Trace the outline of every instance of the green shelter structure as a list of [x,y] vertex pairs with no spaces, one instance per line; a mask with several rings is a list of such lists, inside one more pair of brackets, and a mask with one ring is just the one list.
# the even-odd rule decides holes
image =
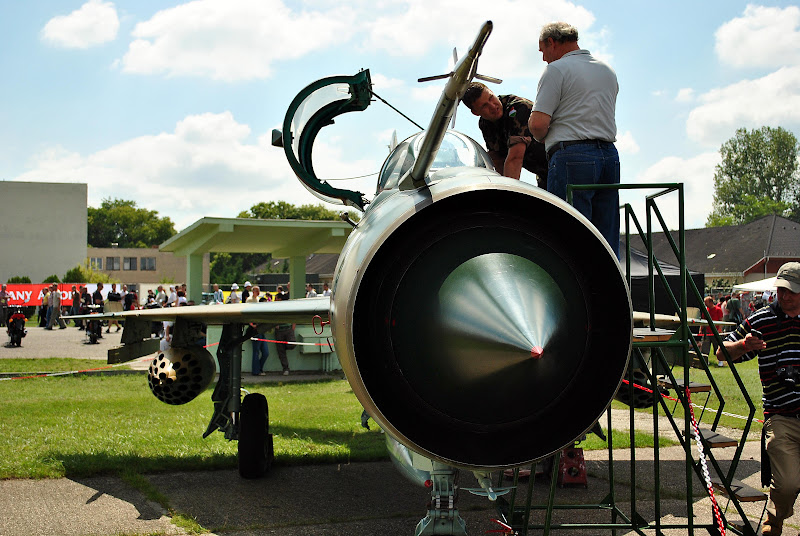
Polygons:
[[[203,217],[162,244],[159,249],[187,258],[186,278],[188,299],[200,303],[205,282],[203,278],[203,255],[210,252],[245,253],[271,253],[274,257],[290,259],[290,299],[305,297],[306,269],[306,257],[313,253],[340,253],[353,227],[345,221],[296,220]],[[290,368],[294,371],[328,371],[341,369],[337,357],[328,341],[332,341],[329,325],[325,326],[322,333],[315,333],[309,317],[309,325],[298,325],[296,329],[297,342],[305,343],[288,352]],[[242,349],[242,371],[251,371],[251,345],[247,342]],[[219,341],[221,326],[209,326],[206,339],[209,345]],[[277,357],[270,357],[264,370],[277,372],[280,368]],[[269,342],[270,355],[275,356],[277,351],[274,342]]]
[[351,225],[343,221],[295,220],[203,217],[159,246],[159,250],[173,253],[187,258],[186,282],[189,300],[201,303],[204,282],[202,268],[203,254],[211,252],[244,253],[271,253],[274,258],[290,258],[290,297],[294,299],[304,297],[306,279],[305,258],[312,253],[340,253],[352,229]]

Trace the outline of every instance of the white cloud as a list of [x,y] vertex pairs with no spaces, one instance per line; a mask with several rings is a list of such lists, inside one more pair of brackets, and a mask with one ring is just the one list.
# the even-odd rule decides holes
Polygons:
[[722,62],[737,67],[765,67],[774,68],[786,65],[800,65],[800,8],[796,6],[789,6],[783,9],[775,7],[767,7],[749,4],[741,17],[732,20],[722,25],[715,34],[716,40],[715,51]]
[[[281,200],[299,205],[321,203],[302,186],[290,167],[282,150],[271,146],[271,133],[262,134],[255,142],[247,142],[251,137],[251,127],[237,122],[230,112],[187,116],[177,123],[173,132],[137,137],[85,156],[59,147],[49,148],[38,155],[29,163],[30,171],[17,176],[13,180],[39,182],[77,182],[89,184],[89,206],[98,206],[105,197],[135,200],[139,206],[158,211],[160,216],[170,216],[179,231],[203,216],[233,217],[260,201]],[[335,138],[318,139],[314,146],[314,168],[322,179],[338,179],[378,172],[390,136],[384,131],[378,136],[366,136],[374,141],[378,157],[350,159],[344,156],[344,149],[350,148],[346,139],[339,143]],[[370,198],[375,192],[376,175],[360,179],[331,182],[333,187],[360,191]]]
[[639,153],[640,149],[633,135],[630,131],[625,131],[627,132],[617,134],[617,138],[615,145],[619,152],[626,155]]
[[678,92],[675,98],[676,102],[691,102],[694,98],[694,89],[690,88],[681,88]]
[[[364,46],[370,49],[383,50],[395,56],[419,57],[425,54],[434,46],[456,46],[460,57],[466,53],[468,46],[472,44],[482,23],[487,20],[486,4],[478,2],[408,0],[393,3],[367,21],[365,26],[368,33]],[[568,20],[580,30],[582,46],[599,45],[605,39],[589,32],[595,17],[586,9],[564,0],[556,0],[545,3],[530,2],[526,0],[497,0],[492,3],[491,16],[494,29],[480,60],[479,72],[491,76],[527,78],[532,77],[537,79],[544,66],[538,47],[539,27],[529,25],[519,32],[520,21],[539,21]]]
[[373,86],[376,91],[393,90],[403,89],[405,86],[405,81],[395,78],[391,78],[379,73],[372,73],[370,74]]
[[357,24],[354,12],[348,7],[336,7],[327,12],[313,11],[294,12],[278,0],[197,0],[157,12],[151,19],[136,25],[133,31],[134,39],[121,62],[124,72],[150,74],[161,73],[171,76],[202,76],[228,81],[265,78],[271,75],[273,62],[284,60],[294,60],[321,48],[345,41]]
[[[721,159],[717,152],[707,152],[691,158],[669,157],[661,159],[636,177],[633,183],[640,184],[669,183],[684,182],[685,225],[687,229],[704,227],[708,215],[713,207],[713,178],[716,166]],[[671,193],[659,198],[657,205],[670,229],[677,229],[679,209],[677,193]],[[623,190],[620,195],[621,201],[630,203],[635,211],[640,222],[643,226],[645,221],[644,196],[658,192],[654,190]]]
[[85,49],[100,44],[114,40],[119,29],[119,21],[115,7],[113,3],[100,0],[90,0],[68,15],[62,15],[54,17],[47,22],[41,32],[42,39],[58,47]]
[[445,83],[429,82],[412,87],[410,92],[411,98],[417,101],[430,104],[430,109],[433,110],[440,97],[445,86]]
[[718,144],[731,137],[737,128],[759,128],[763,126],[781,126],[792,129],[800,126],[800,66],[783,68],[759,79],[742,81],[723,88],[714,89],[698,97],[701,104],[690,112],[687,121],[687,133],[692,140],[710,144]]
[[[229,81],[270,77],[276,61],[297,59],[319,50],[357,39],[358,47],[365,51],[385,52],[406,58],[420,58],[436,46],[456,46],[462,56],[474,39],[486,16],[484,4],[445,0],[434,2],[411,0],[373,3],[360,1],[343,4],[331,2],[306,2],[304,11],[287,7],[283,0],[195,0],[188,3],[160,11],[148,20],[136,25],[128,51],[119,63],[125,72],[174,76],[202,76]],[[538,29],[518,32],[519,20],[568,20],[579,28],[583,45],[597,46],[596,52],[602,55],[607,36],[605,31],[591,33],[594,17],[589,11],[566,0],[555,0],[544,5],[521,0],[497,0],[493,6],[495,31],[482,56],[480,71],[489,75],[502,73],[504,77],[537,78],[545,65],[538,50]]]
[[204,216],[232,217],[261,200],[282,200],[302,204],[316,202],[298,182],[280,149],[269,146],[269,135],[263,135],[254,143],[247,143],[251,128],[235,121],[230,112],[189,116],[177,124],[173,132],[138,137],[85,156],[57,147],[44,151],[31,162],[31,170],[14,179],[24,181],[57,182],[83,182],[89,185],[89,205],[98,206],[103,198],[134,199],[141,206],[158,211],[161,216],[170,216],[179,230]]

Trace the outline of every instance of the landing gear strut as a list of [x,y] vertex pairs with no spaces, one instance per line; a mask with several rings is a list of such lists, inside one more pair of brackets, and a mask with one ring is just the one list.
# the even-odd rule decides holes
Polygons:
[[249,394],[241,401],[241,365],[242,343],[255,335],[255,328],[249,327],[243,332],[243,324],[226,324],[223,328],[217,353],[220,375],[212,397],[214,412],[208,427],[202,437],[206,437],[216,430],[222,431],[228,440],[238,440],[238,462],[240,475],[244,478],[252,479],[262,477],[269,469],[274,458],[273,440],[268,428],[268,404],[264,395],[256,393]]

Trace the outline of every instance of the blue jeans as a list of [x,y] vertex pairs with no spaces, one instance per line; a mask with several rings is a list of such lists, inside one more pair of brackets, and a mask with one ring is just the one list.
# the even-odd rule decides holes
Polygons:
[[[265,340],[252,340],[252,366],[251,370],[254,375],[261,373],[269,355],[268,344]],[[266,339],[265,334],[259,334],[255,336],[259,339]]]
[[[548,163],[547,191],[566,200],[567,184],[580,185],[605,184],[620,184],[620,166],[618,153],[613,143],[597,142],[588,142],[584,144],[570,145],[555,152]],[[619,196],[617,188],[606,190],[573,190],[573,206],[594,224],[611,247],[615,255],[619,259]]]
[[[80,306],[77,306],[73,305],[70,310],[70,314],[72,315],[76,315],[80,314]],[[74,325],[77,326],[82,327],[83,323],[82,320],[74,319],[76,320],[73,320]]]

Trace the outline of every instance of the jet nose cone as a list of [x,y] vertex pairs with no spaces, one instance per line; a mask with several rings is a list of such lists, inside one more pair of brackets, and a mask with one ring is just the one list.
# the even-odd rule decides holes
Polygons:
[[[514,421],[541,410],[562,392],[572,375],[564,373],[577,367],[581,355],[580,342],[585,336],[585,323],[579,309],[571,316],[565,295],[548,272],[531,260],[510,253],[487,253],[467,260],[452,271],[439,289],[433,320],[424,329],[423,338],[433,347],[423,350],[426,360],[407,359],[401,365],[406,374],[415,379],[419,394],[452,416],[473,423],[496,423],[500,420]],[[447,382],[433,383],[422,378],[447,377]]]
[[445,281],[439,292],[440,310],[440,322],[443,332],[452,338],[452,345],[455,353],[460,353],[460,348],[469,347],[479,342],[490,347],[490,354],[498,354],[508,350],[522,360],[528,357],[540,357],[543,345],[549,341],[558,326],[566,317],[567,305],[562,292],[546,271],[529,260],[512,254],[502,253],[489,253],[470,259],[454,270]]

